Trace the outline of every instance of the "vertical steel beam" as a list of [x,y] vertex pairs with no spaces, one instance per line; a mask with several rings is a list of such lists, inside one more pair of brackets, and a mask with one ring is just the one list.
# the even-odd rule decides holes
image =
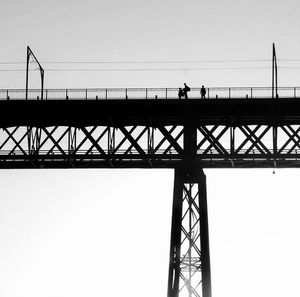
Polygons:
[[147,146],[148,154],[152,154],[154,150],[154,129],[156,129],[152,127],[148,127],[147,130]]
[[26,62],[26,83],[25,98],[27,101],[28,97],[28,82],[29,70],[29,66],[30,56],[31,54],[29,46],[27,46]]
[[277,77],[277,61],[276,54],[275,45],[273,42],[272,53],[272,98],[278,98],[278,87],[277,82],[278,84]]
[[113,127],[108,127],[108,152],[110,153],[114,153],[115,151],[115,129],[117,128]]
[[209,246],[208,223],[207,208],[206,185],[206,178],[201,168],[195,168],[190,166],[175,168],[173,205],[171,238],[170,247],[169,280],[168,278],[168,297],[179,297],[183,296],[196,297],[211,297],[211,280],[210,263]]
[[76,127],[72,127],[70,126],[68,130],[68,153],[71,154],[75,151],[76,151],[77,145],[77,129]]
[[41,79],[41,100],[43,100],[44,94],[44,69],[40,69]]
[[28,148],[28,152],[30,155],[34,154],[38,154],[39,152],[41,141],[41,128],[27,126],[27,134]]
[[196,158],[197,152],[197,128],[194,124],[193,119],[187,119],[185,120],[184,129],[184,157],[186,162],[189,163],[193,163],[195,156]]
[[201,177],[199,181],[199,199],[200,225],[200,230],[201,252],[202,274],[202,289],[203,297],[211,297],[211,281],[210,258],[209,242],[208,221],[207,199],[206,182],[206,177],[202,171]]
[[278,128],[276,123],[276,119],[275,117],[274,123],[272,128],[273,130],[273,164],[274,164],[273,166],[274,168],[277,167],[277,158],[278,146],[277,148],[278,144]]
[[170,254],[168,288],[168,297],[179,297],[179,289],[180,267],[180,258],[181,236],[181,229],[182,207],[182,200],[183,182],[184,182],[183,178],[183,174],[179,170],[175,170],[173,202],[171,232]]
[[235,149],[235,127],[232,122],[232,125],[230,127],[230,153],[232,158],[233,158]]

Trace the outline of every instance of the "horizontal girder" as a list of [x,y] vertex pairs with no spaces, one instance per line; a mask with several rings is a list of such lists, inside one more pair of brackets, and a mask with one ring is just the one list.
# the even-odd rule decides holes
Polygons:
[[273,125],[300,124],[300,99],[262,99],[248,100],[244,99],[192,100],[98,100],[91,101],[85,100],[62,100],[50,101],[34,100],[0,101],[0,127],[27,126],[45,127],[48,126],[72,126],[76,127],[87,126],[109,126],[113,127],[137,125],[142,126],[151,126],[184,125],[187,119],[191,120],[195,125],[229,125],[233,126],[244,125]]

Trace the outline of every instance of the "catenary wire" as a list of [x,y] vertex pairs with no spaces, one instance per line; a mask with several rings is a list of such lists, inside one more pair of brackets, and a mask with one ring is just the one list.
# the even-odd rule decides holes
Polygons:
[[[113,72],[123,72],[128,71],[126,72],[145,71],[197,71],[218,70],[246,70],[265,69],[269,69],[272,67],[212,67],[208,68],[111,68],[113,69],[104,68],[100,69],[86,68],[71,69],[53,68],[44,69],[45,71],[58,72]],[[0,72],[21,72],[26,71],[26,69],[0,69]],[[29,69],[29,71],[39,71],[39,69]]]
[[[225,60],[170,60],[159,61],[149,60],[141,61],[143,60],[137,61],[43,61],[40,63],[49,64],[181,64],[204,63],[239,63],[262,62],[269,62],[273,60],[269,59],[229,59]],[[15,65],[26,64],[26,62],[18,61],[0,61],[0,65]],[[278,61],[283,62],[300,62],[300,59],[277,59]],[[30,61],[30,63],[35,63],[35,61]]]
[[[260,62],[268,62],[272,60],[262,59],[240,59],[232,60],[228,59],[230,60],[178,60],[152,61],[148,60],[142,61],[42,61],[39,63],[50,64],[178,64],[203,63],[227,63]],[[4,61],[0,61],[0,64],[6,65],[21,64],[26,64],[25,62],[15,61],[8,62]],[[34,63],[34,61],[33,61],[29,63]]]

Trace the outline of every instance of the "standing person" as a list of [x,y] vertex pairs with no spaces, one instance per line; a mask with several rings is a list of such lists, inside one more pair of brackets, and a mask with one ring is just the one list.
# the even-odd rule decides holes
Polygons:
[[183,92],[186,100],[187,98],[188,100],[188,94],[186,94],[190,91],[190,87],[187,86],[185,82],[184,85]]
[[205,98],[206,94],[206,90],[203,84],[200,90],[201,98],[201,99],[205,99],[206,97]]
[[184,90],[183,92],[182,88],[179,88],[178,94],[178,98],[181,99],[184,94]]

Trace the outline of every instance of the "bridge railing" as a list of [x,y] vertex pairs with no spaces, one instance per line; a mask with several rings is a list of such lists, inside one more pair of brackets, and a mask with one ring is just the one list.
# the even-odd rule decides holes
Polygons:
[[[178,88],[106,88],[108,89],[100,88],[98,89],[95,88],[91,89],[45,89],[43,92],[43,100],[104,100],[117,99],[121,100],[140,99],[158,100],[165,99],[178,99]],[[206,88],[206,99],[233,99],[242,98],[249,99],[272,98],[272,88],[266,87],[232,87],[228,88],[218,87],[214,87],[210,88]],[[26,91],[23,89],[0,89],[0,100],[25,100],[26,96]],[[300,87],[280,87],[277,92],[279,98],[300,98]],[[27,95],[28,100],[37,100],[41,99],[41,90],[37,89],[29,89]],[[191,88],[191,91],[187,93],[189,99],[201,99],[200,88]]]

